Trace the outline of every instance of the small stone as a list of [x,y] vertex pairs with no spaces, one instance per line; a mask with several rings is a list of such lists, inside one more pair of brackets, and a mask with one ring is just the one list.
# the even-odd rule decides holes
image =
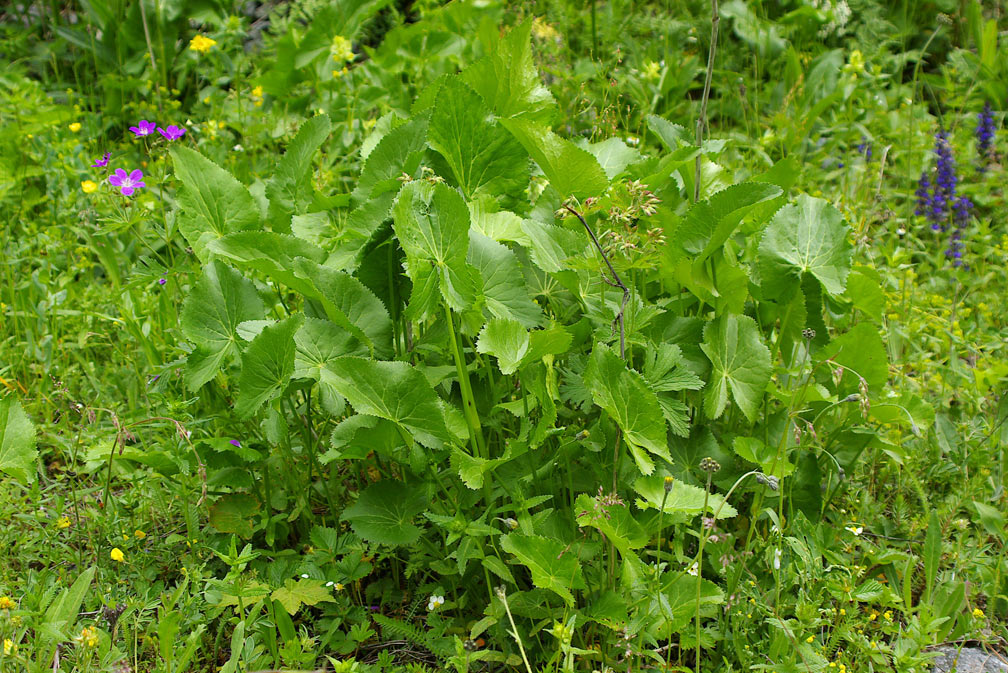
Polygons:
[[960,650],[955,647],[942,647],[934,650],[940,654],[934,661],[934,673],[1008,673],[1008,665],[996,655],[977,648],[965,647]]

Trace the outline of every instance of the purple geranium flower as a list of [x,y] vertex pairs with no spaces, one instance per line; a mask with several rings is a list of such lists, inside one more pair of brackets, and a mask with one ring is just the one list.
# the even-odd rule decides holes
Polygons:
[[162,286],[166,284],[167,282],[166,278],[161,278],[158,280],[158,284]]
[[169,125],[166,130],[159,127],[156,130],[164,137],[170,141],[176,140],[182,137],[186,132],[186,130],[175,125]]
[[110,152],[106,152],[102,158],[96,159],[92,167],[103,168],[107,166],[110,158],[111,154]]
[[156,128],[156,123],[145,120],[141,120],[138,126],[132,126],[128,129],[134,133],[136,137],[144,137],[152,134]]
[[239,440],[230,440],[229,443],[230,444],[238,448],[241,448],[241,444]]
[[108,179],[112,185],[120,188],[120,192],[125,196],[132,196],[135,190],[146,186],[143,180],[143,174],[141,170],[137,169],[128,174],[124,169],[117,169]]

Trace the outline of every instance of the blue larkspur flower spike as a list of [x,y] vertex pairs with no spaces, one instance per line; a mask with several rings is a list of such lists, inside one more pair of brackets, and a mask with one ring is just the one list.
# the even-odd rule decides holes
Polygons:
[[978,121],[976,130],[977,142],[977,148],[980,160],[980,171],[983,172],[993,156],[994,140],[996,129],[994,122],[992,110],[989,102],[986,102],[983,109],[977,116]]
[[917,207],[914,213],[919,216],[923,216],[927,214],[930,202],[930,182],[926,170],[921,175],[915,195],[917,200]]
[[[939,128],[935,135],[935,149],[936,161],[934,183],[927,181],[927,174],[923,174],[917,191],[918,205],[917,212],[924,215],[930,223],[933,231],[946,231],[950,206],[955,202],[958,182],[955,163],[945,129]],[[926,196],[929,185],[932,189],[930,196]]]
[[949,246],[945,253],[947,258],[950,259],[955,267],[959,267],[964,266],[962,259],[963,245],[962,239],[965,228],[970,221],[973,205],[971,201],[968,197],[962,196],[957,199],[954,205],[954,221],[955,225],[953,229]]

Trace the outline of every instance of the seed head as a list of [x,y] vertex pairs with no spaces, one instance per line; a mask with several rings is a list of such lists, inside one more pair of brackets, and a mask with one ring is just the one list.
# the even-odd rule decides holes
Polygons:
[[710,457],[706,457],[701,460],[699,465],[700,469],[707,472],[714,473],[720,470],[720,466],[717,461]]

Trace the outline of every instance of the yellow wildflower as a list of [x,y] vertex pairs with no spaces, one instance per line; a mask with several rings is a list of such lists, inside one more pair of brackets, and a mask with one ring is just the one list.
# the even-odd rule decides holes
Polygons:
[[97,646],[99,638],[97,629],[93,626],[89,627],[84,627],[76,640],[90,648],[93,648]]
[[536,17],[532,22],[531,31],[534,37],[541,40],[554,41],[560,41],[560,34],[556,29],[544,21],[540,17]]
[[115,561],[122,563],[124,562],[124,555],[122,551],[118,548],[113,548],[110,552],[110,558]]
[[16,607],[16,602],[8,596],[0,596],[0,610],[7,610],[12,609]]
[[660,76],[661,65],[657,62],[649,61],[645,63],[644,69],[642,72],[644,78],[650,80],[657,80]]
[[82,127],[81,123],[77,122],[74,122],[69,125],[69,130],[70,130],[75,133],[80,131]]
[[3,651],[5,656],[9,656],[15,648],[15,646],[12,640],[6,637],[3,642]]
[[264,92],[261,85],[258,85],[252,89],[251,96],[254,104],[257,108],[263,104],[263,96]]
[[351,41],[340,35],[336,35],[332,41],[331,52],[333,60],[338,63],[343,64],[348,63],[354,60],[355,56],[353,52]]
[[134,531],[134,536],[138,539],[143,539],[146,537],[146,533],[143,531],[138,529]]
[[886,621],[892,621],[893,614],[892,611],[888,610],[884,612],[883,617],[884,617]]
[[985,614],[982,609],[978,608],[974,608],[973,612],[972,610],[972,615],[974,618],[981,619],[985,617]]
[[346,587],[341,583],[336,583],[334,586],[335,591],[340,592],[338,591],[342,591]]
[[206,54],[211,48],[218,43],[214,40],[198,34],[190,40],[189,48],[190,50]]
[[348,70],[345,66],[341,70],[333,70],[331,75],[335,78],[340,78],[346,74],[347,74]]
[[869,615],[869,621],[874,621],[878,618],[879,614],[879,612],[878,611],[873,609]]
[[809,643],[813,643],[815,639],[814,635],[811,635],[806,638],[806,642]]
[[[58,529],[65,529],[70,527],[71,523],[69,517],[64,516],[57,519],[56,525]],[[82,185],[82,189],[87,193],[93,192],[97,186],[92,181],[85,181]],[[90,182],[90,185],[86,184]]]

